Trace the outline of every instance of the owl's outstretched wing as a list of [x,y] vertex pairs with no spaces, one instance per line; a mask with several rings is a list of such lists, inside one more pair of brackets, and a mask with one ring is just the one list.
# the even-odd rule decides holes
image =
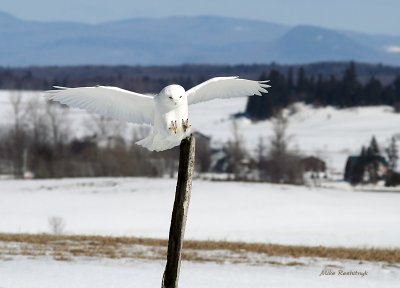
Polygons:
[[256,95],[261,96],[261,93],[269,93],[266,89],[270,87],[270,86],[266,84],[270,80],[264,81],[257,81],[242,79],[238,77],[234,76],[235,77],[216,77],[206,81],[190,89],[186,92],[187,94],[188,104],[194,104],[199,102],[212,100],[216,98],[223,98],[240,97]]
[[110,86],[81,87],[73,88],[54,86],[55,90],[46,91],[46,95],[47,99],[52,100],[77,108],[85,109],[91,112],[97,113],[101,115],[120,120],[141,124],[153,124],[154,108],[154,102],[153,97]]

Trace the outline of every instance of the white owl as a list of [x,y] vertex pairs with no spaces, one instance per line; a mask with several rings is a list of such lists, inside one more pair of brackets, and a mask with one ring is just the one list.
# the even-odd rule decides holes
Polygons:
[[186,91],[182,86],[176,84],[167,86],[158,94],[154,96],[150,96],[114,87],[106,86],[84,87],[70,88],[55,86],[56,90],[47,91],[47,98],[73,107],[80,108],[119,120],[140,124],[152,125],[153,129],[149,136],[136,143],[152,151],[160,151],[169,149],[180,144],[181,140],[190,135],[191,127],[188,112],[188,105],[217,98],[225,98],[257,95],[261,97],[261,93],[269,93],[266,89],[271,86],[265,84],[269,81],[255,81],[243,79],[236,77],[216,77],[202,83]]

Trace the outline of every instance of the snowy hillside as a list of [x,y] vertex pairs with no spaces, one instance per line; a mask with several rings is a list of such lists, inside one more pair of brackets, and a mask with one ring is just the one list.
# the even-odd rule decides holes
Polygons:
[[[221,240],[272,243],[356,247],[400,247],[400,230],[395,228],[400,226],[400,193],[359,192],[342,189],[309,188],[302,186],[295,186],[232,182],[214,182],[194,180],[185,238],[200,240]],[[167,238],[176,183],[176,179],[120,178],[74,178],[58,180],[0,180],[0,231],[7,233],[35,233],[52,232],[49,221],[52,217],[60,217],[65,223],[65,232],[75,234],[121,235]]]
[[[304,154],[317,156],[323,159],[327,164],[329,169],[342,173],[344,169],[346,159],[351,154],[359,154],[362,145],[367,145],[374,134],[381,146],[386,146],[390,137],[400,133],[400,114],[394,113],[392,108],[383,106],[345,109],[339,110],[331,107],[317,108],[298,104],[293,108],[294,114],[288,113],[289,124],[288,133],[291,137],[291,147],[298,150]],[[217,147],[232,137],[232,122],[229,118],[231,114],[244,111],[247,101],[246,97],[237,99],[219,100],[197,104],[190,107],[190,119],[194,128],[202,133],[212,137],[212,144]],[[240,132],[243,136],[247,149],[253,153],[261,136],[267,143],[272,134],[271,121],[263,121],[255,124],[245,119],[240,119],[239,124]],[[88,120],[88,114],[82,110],[71,109],[72,113],[69,118],[74,132],[74,136],[79,137],[92,132],[84,122]],[[9,101],[9,94],[14,95],[18,92],[0,91],[0,115],[3,125],[12,123],[12,110]],[[44,102],[40,92],[22,92],[23,99],[39,99]],[[130,125],[130,130],[138,126]],[[126,132],[127,137],[133,134]]]
[[[291,137],[291,147],[307,155],[313,155],[321,158],[328,164],[328,169],[343,172],[347,157],[351,154],[359,154],[362,145],[367,145],[374,134],[379,143],[386,146],[390,137],[396,134],[400,134],[400,114],[394,113],[392,108],[384,106],[353,108],[339,110],[332,107],[318,108],[297,104],[295,108],[296,112],[288,115],[289,122],[288,133]],[[214,142],[225,141],[232,137],[232,125],[228,118],[229,114],[243,111],[247,100],[243,98],[226,101],[216,100],[212,102],[199,104],[191,108],[192,121],[195,127],[205,134],[211,135]],[[254,124],[243,118],[239,123],[240,131],[243,135],[247,148],[254,151],[261,136],[267,141],[272,136],[271,121],[264,121]]]

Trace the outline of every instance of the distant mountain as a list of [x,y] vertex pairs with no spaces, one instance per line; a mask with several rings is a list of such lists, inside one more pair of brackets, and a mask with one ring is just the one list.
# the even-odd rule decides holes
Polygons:
[[332,61],[355,60],[363,62],[379,61],[379,52],[367,45],[363,45],[349,37],[338,32],[331,30],[308,26],[298,26],[293,28],[279,39],[276,44],[275,49],[277,52],[277,58],[291,63],[294,62],[312,62],[329,60]]
[[338,31],[309,26],[300,26],[292,27],[261,21],[208,16],[188,17],[173,17],[157,19],[131,19],[94,25],[69,22],[46,22],[24,21],[0,11],[0,65],[7,66],[104,64],[109,65],[121,64],[132,65],[173,65],[185,63],[201,63],[226,64],[278,62],[288,64],[322,61],[343,61],[352,60],[371,63],[382,63],[400,66],[400,36],[369,35],[346,31]]

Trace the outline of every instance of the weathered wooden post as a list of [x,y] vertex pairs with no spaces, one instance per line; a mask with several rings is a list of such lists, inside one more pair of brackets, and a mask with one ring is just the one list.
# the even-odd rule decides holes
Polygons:
[[181,253],[186,222],[191,193],[192,183],[192,178],[194,169],[195,155],[195,139],[193,135],[182,140],[180,146],[179,166],[176,192],[173,209],[169,234],[167,261],[162,282],[162,288],[177,288],[178,286],[181,258]]

